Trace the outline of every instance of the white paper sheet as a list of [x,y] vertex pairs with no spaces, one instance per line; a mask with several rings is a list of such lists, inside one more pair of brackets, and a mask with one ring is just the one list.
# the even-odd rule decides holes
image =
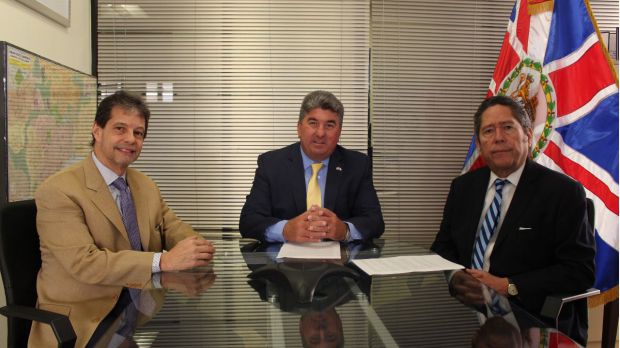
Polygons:
[[314,259],[341,259],[340,248],[340,243],[337,241],[330,241],[328,242],[306,243],[284,243],[279,252],[277,258],[291,258]]
[[403,256],[384,258],[363,259],[353,260],[353,263],[369,275],[383,275],[416,272],[424,272],[462,269],[465,267],[447,260],[438,255],[413,255],[411,256]]

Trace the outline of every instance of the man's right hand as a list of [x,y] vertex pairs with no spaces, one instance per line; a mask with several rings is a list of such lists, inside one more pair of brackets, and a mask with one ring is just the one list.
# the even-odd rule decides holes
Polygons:
[[211,242],[196,236],[188,237],[178,243],[169,251],[162,254],[160,261],[160,267],[161,271],[177,271],[189,269],[202,266],[207,266],[212,259],[215,249]]
[[477,279],[462,269],[454,273],[450,281],[450,293],[461,302],[464,304],[476,307],[485,304],[485,301],[482,289],[482,283]]
[[283,231],[283,237],[288,242],[320,242],[326,237],[327,233],[321,230],[311,230],[309,216],[316,214],[318,207],[313,206],[311,209],[288,221],[285,225]]

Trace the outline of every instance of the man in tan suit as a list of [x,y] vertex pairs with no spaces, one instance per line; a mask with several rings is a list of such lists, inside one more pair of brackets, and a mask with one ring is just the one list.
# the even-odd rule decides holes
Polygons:
[[[145,175],[127,167],[138,158],[146,135],[150,114],[147,105],[139,98],[122,90],[105,98],[99,105],[92,130],[93,150],[83,161],[48,178],[35,193],[37,208],[37,228],[39,233],[42,264],[37,280],[38,308],[68,315],[77,335],[77,346],[84,346],[98,325],[115,305],[121,293],[120,287],[141,288],[151,280],[152,275],[161,271],[178,271],[208,265],[215,251],[211,243],[201,238],[191,227],[180,220],[164,201],[156,184]],[[33,322],[29,346],[40,347],[54,342],[53,334],[48,326]],[[114,184],[121,178],[125,179],[130,193],[130,197]],[[131,214],[134,228],[124,226]],[[126,209],[128,200],[133,202],[131,209]]]

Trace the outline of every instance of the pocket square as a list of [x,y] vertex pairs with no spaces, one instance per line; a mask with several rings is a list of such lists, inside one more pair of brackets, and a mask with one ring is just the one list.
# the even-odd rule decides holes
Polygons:
[[519,227],[519,231],[532,230],[532,228],[530,227]]

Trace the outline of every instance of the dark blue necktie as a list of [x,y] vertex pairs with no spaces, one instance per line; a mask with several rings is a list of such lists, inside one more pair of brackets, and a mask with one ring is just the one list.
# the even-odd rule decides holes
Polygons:
[[500,217],[502,198],[502,190],[507,180],[496,179],[494,183],[495,185],[495,194],[492,202],[485,216],[480,230],[474,246],[474,251],[472,257],[472,268],[477,269],[483,269],[484,255],[488,244],[495,230]]
[[141,245],[139,229],[137,222],[137,218],[135,206],[128,187],[123,177],[119,177],[111,184],[120,191],[120,203],[123,223],[127,231],[129,241],[133,250],[142,250],[142,245]]

